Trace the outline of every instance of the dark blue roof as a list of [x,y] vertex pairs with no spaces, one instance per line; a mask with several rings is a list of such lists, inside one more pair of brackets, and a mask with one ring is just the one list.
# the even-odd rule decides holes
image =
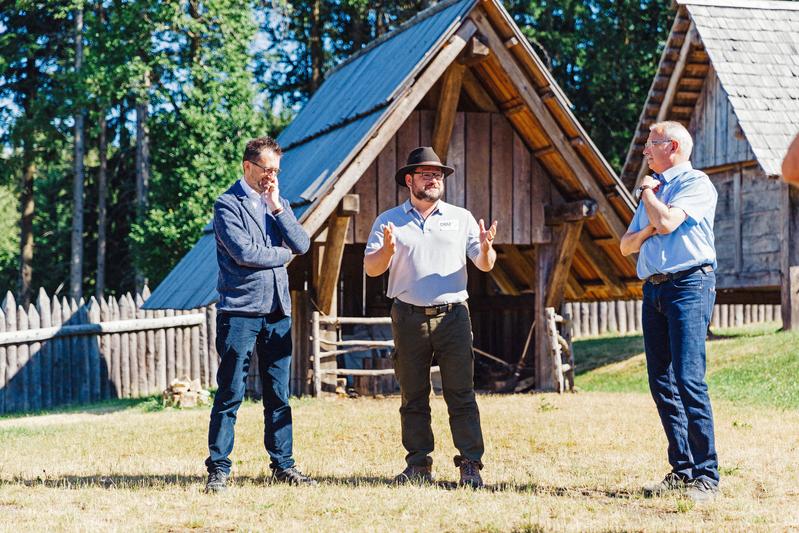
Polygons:
[[[281,195],[290,201],[298,218],[305,213],[359,146],[366,142],[393,100],[416,76],[441,43],[448,39],[477,0],[448,0],[433,7],[367,47],[334,70],[278,138],[285,151],[281,163]],[[157,287],[143,307],[147,309],[190,309],[204,306],[217,300],[216,286],[218,271],[214,236],[209,224],[200,240]]]

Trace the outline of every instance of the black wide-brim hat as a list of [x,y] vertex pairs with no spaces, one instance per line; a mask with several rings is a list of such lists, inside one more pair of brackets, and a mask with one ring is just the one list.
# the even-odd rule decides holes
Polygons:
[[446,177],[454,172],[454,168],[442,164],[440,158],[435,152],[432,147],[418,147],[411,151],[408,156],[406,165],[399,169],[395,175],[395,180],[399,186],[406,187],[405,178],[405,174],[412,174],[415,169],[422,166],[433,167],[437,167],[441,169]]

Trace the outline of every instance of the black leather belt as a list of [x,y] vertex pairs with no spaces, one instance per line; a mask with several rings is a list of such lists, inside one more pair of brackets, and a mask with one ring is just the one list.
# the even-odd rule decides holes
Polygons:
[[401,301],[395,298],[395,302],[411,309],[412,311],[425,314],[427,316],[435,316],[452,311],[457,306],[461,305],[461,303],[451,303],[429,306],[418,306]]
[[676,280],[691,274],[701,269],[706,274],[713,271],[712,265],[708,264],[702,264],[704,265],[699,265],[680,272],[660,274],[655,274],[647,278],[646,281],[654,285],[658,285],[669,281]]

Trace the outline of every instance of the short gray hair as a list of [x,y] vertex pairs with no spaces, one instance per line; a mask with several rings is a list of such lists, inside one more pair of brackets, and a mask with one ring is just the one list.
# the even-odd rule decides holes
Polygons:
[[658,131],[670,139],[677,140],[679,147],[679,152],[689,158],[693,148],[693,140],[689,132],[681,123],[674,121],[663,121],[652,124],[649,128],[650,131]]

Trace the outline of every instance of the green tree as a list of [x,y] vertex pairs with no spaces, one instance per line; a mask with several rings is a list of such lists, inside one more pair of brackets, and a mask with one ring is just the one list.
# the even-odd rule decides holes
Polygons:
[[563,0],[557,3],[546,0],[506,0],[506,6],[534,47],[548,65],[554,77],[570,99],[576,114],[597,146],[617,171],[621,168],[660,57],[674,14],[670,8],[671,0]]

